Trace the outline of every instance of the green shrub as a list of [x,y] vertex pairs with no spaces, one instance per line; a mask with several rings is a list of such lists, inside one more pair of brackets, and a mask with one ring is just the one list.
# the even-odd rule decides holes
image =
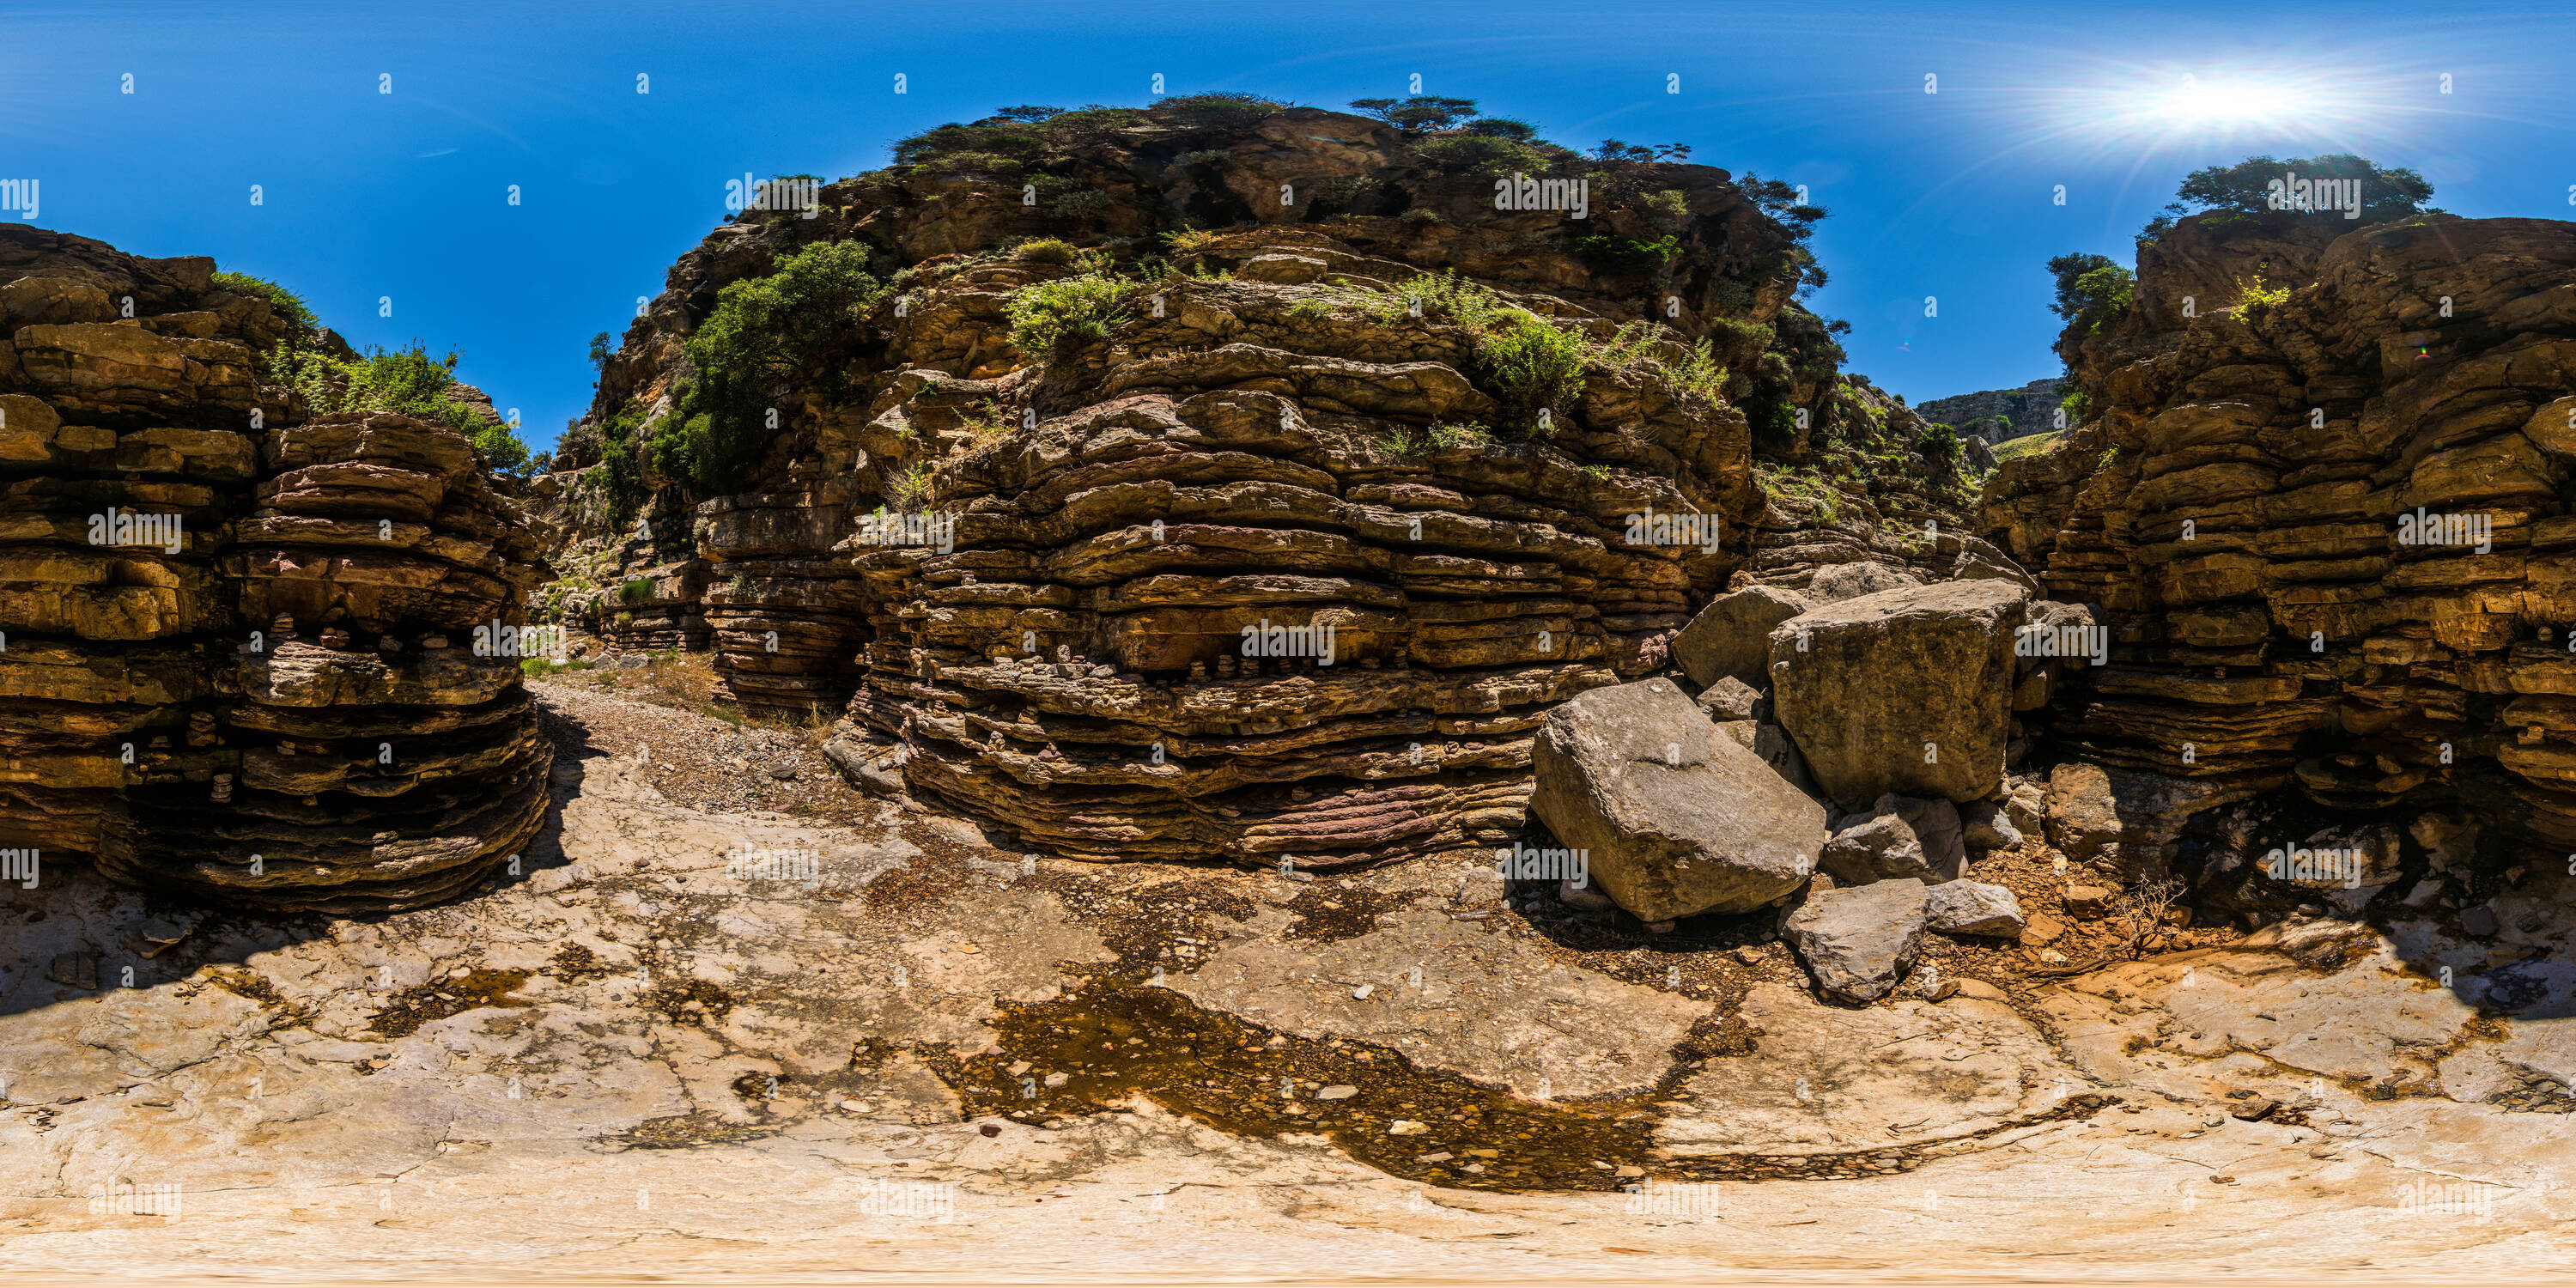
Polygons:
[[1418,95],[1404,99],[1373,98],[1350,101],[1351,107],[1393,126],[1403,133],[1416,136],[1452,129],[1477,115],[1476,100]]
[[[1402,301],[1420,301],[1425,319],[1437,317],[1480,332],[1510,310],[1491,289],[1453,273],[1416,275],[1399,286],[1395,295]],[[1410,314],[1408,308],[1398,313]]]
[[1082,253],[1079,248],[1061,239],[1047,238],[1024,242],[1010,252],[1015,258],[1032,263],[1061,266],[1071,264]]
[[2427,213],[2434,186],[2413,169],[2381,166],[2354,153],[2333,153],[2304,158],[2281,159],[2261,154],[2227,166],[2209,166],[2191,173],[2178,185],[2177,198],[2141,232],[2141,240],[2154,240],[2172,228],[2175,219],[2200,209],[2258,215],[2271,210],[2272,183],[2288,172],[2307,179],[2359,181],[2363,200],[2358,222],[2365,225]]
[[778,259],[771,275],[732,282],[720,290],[716,308],[683,345],[697,376],[681,405],[678,430],[657,436],[652,446],[655,468],[706,495],[737,490],[765,451],[774,432],[770,412],[789,390],[807,390],[829,402],[849,391],[842,350],[857,333],[867,313],[892,288],[868,273],[869,248],[861,242],[816,243]]
[[1556,158],[1531,144],[1511,139],[1474,135],[1452,135],[1428,140],[1417,147],[1416,152],[1427,162],[1443,169],[1494,178],[1518,174],[1539,175],[1556,163]]
[[2081,425],[2092,413],[2090,394],[2080,388],[2073,388],[2061,397],[2060,408],[2066,413],[2068,426]]
[[1917,436],[1914,445],[1916,451],[1931,460],[1954,464],[1962,457],[1964,445],[1952,425],[1935,422],[1927,425]]
[[632,604],[650,597],[654,589],[654,582],[651,578],[638,577],[629,580],[622,584],[619,591],[619,597],[622,602]]
[[2239,318],[2249,322],[2256,320],[2273,307],[2287,301],[2293,290],[2289,287],[2267,288],[2261,275],[2257,274],[2248,282],[2239,279],[2240,298],[2235,310]]
[[1554,420],[1568,416],[1584,388],[1584,344],[1576,333],[1556,327],[1524,310],[1506,310],[1488,326],[1475,351],[1481,374],[1505,409],[1508,423],[1517,430],[1535,429],[1539,412],[1546,409]]
[[2103,255],[2076,253],[2053,257],[2047,266],[2055,280],[2055,297],[2051,310],[2087,336],[2098,331],[2128,310],[2134,294],[2134,274]]
[[1022,353],[1042,361],[1057,354],[1062,347],[1106,339],[1111,326],[1126,319],[1120,308],[1130,284],[1106,276],[1085,275],[1030,286],[1016,293],[1005,311],[1011,325],[1010,340]]
[[432,358],[417,338],[404,348],[390,352],[378,346],[362,357],[344,361],[319,351],[281,342],[267,358],[271,381],[296,389],[316,414],[358,411],[393,412],[444,425],[465,436],[496,472],[517,476],[533,473],[539,461],[508,425],[484,410],[455,400],[452,394],[458,355],[452,352],[441,359]]
[[218,270],[211,275],[212,284],[219,289],[238,295],[266,299],[271,305],[273,314],[290,328],[289,348],[307,348],[322,330],[321,323],[300,295],[276,283],[252,275]]
[[1652,242],[1610,235],[1593,235],[1572,239],[1570,250],[1578,260],[1600,272],[1627,274],[1651,273],[1660,269],[1681,249],[1678,237],[1669,234]]

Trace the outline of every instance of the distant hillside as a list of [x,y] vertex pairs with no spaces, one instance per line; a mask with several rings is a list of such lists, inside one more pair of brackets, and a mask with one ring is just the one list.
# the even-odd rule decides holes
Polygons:
[[1974,392],[1920,403],[1914,409],[1928,421],[1951,424],[1962,435],[1975,434],[1983,437],[1991,444],[2056,428],[2055,415],[2061,397],[2058,377],[2039,379],[2019,388]]

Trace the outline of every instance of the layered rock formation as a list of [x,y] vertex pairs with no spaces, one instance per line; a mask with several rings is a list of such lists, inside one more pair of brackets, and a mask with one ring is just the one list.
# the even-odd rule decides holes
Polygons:
[[2046,377],[2012,389],[1988,390],[1923,401],[1914,410],[1927,421],[1950,424],[1962,435],[1977,435],[1992,444],[2061,427],[2056,423],[2063,391],[2060,378]]
[[266,301],[216,289],[208,259],[134,259],[96,242],[12,225],[0,230],[0,530],[0,846],[40,849],[47,863],[89,856],[109,875],[154,891],[243,906],[363,911],[434,901],[472,885],[525,846],[542,822],[550,748],[537,734],[515,657],[475,655],[475,628],[517,623],[537,544],[512,502],[495,494],[471,445],[455,430],[394,415],[347,414],[314,419],[291,389],[259,383],[257,353],[291,334]]
[[[1556,703],[1663,668],[1669,639],[1709,597],[1744,577],[1799,585],[1852,558],[1947,571],[1990,551],[1959,533],[1960,480],[1903,451],[1922,423],[1864,382],[1841,376],[1823,323],[1790,304],[1803,251],[1723,170],[1531,154],[1591,183],[1589,211],[1496,209],[1497,174],[1360,116],[1180,99],[1143,112],[1111,111],[1015,162],[906,141],[893,169],[825,186],[815,217],[745,215],[690,254],[604,371],[594,415],[540,489],[569,521],[562,563],[582,576],[552,593],[621,647],[689,646],[700,622],[727,700],[777,715],[848,707],[836,755],[861,781],[955,802],[1030,848],[1095,859],[1166,857],[1325,867],[1509,839],[1526,823],[1532,733]],[[707,496],[654,468],[701,374],[683,346],[734,282],[756,280],[800,246],[855,244],[894,286],[826,350],[838,395],[809,380],[774,387],[779,422],[743,491]],[[1533,391],[1490,346],[1527,325],[1580,367],[1581,390]],[[1105,300],[1094,330],[1032,352],[1018,323],[1071,287]],[[623,470],[642,480],[628,513],[609,489]],[[1915,460],[1867,477],[1856,461]],[[989,121],[949,131],[1044,131]],[[1757,449],[1806,468],[1757,467]]]
[[[2485,844],[2563,861],[2576,836],[2576,515],[2569,492],[2576,442],[2576,225],[2548,220],[2427,218],[2352,231],[2341,219],[2290,214],[2191,219],[2143,249],[2134,308],[2095,335],[2069,334],[2062,349],[2097,413],[2050,454],[2008,463],[1987,487],[1980,529],[2029,564],[2054,598],[2098,605],[2112,631],[2110,666],[2077,669],[2073,687],[2018,704],[2071,752],[2112,768],[2132,821],[2166,852],[2186,819],[2232,801],[2285,790],[2323,810],[2392,812],[2442,865]],[[2258,275],[2287,297],[2242,293]]]

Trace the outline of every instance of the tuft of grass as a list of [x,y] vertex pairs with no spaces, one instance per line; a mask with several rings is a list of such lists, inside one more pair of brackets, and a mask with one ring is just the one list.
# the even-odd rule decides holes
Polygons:
[[1041,361],[1073,346],[1105,339],[1114,325],[1127,319],[1122,307],[1131,284],[1104,275],[1086,274],[1025,287],[1015,295],[1005,311],[1011,325],[1010,340],[1021,352]]

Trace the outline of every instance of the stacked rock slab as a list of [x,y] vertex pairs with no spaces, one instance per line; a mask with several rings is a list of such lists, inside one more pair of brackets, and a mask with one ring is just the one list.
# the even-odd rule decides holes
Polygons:
[[[1745,499],[1746,426],[1739,412],[1640,375],[1599,379],[1554,439],[1401,450],[1389,446],[1429,422],[1496,421],[1496,407],[1466,376],[1471,338],[1443,322],[1397,325],[1289,312],[1331,294],[1311,286],[1199,281],[1173,287],[1165,323],[1123,338],[1129,358],[1049,370],[1049,382],[993,382],[988,397],[1046,407],[1035,429],[1015,429],[941,469],[933,511],[955,517],[943,544],[847,542],[881,606],[868,686],[852,713],[911,744],[909,784],[1007,826],[1033,847],[1087,858],[1188,857],[1319,868],[1508,839],[1525,819],[1532,733],[1555,703],[1661,666],[1666,642],[1730,566],[1728,552],[1628,540],[1627,516],[1641,513],[1737,515]],[[944,425],[958,382],[924,379],[879,422]],[[1531,298],[1535,308],[1582,321],[1565,302]]]
[[285,336],[268,303],[215,289],[207,259],[139,260],[89,240],[3,225],[0,232],[0,649],[0,846],[39,849],[46,863],[89,856],[109,875],[155,891],[239,906],[362,911],[426,903],[461,891],[524,848],[542,823],[550,748],[538,734],[514,657],[474,655],[475,627],[514,624],[535,551],[514,504],[492,492],[468,442],[454,430],[388,414],[305,418],[280,388],[256,385],[254,352]]
[[[1980,528],[2039,574],[2051,598],[2102,605],[2117,641],[2112,665],[2049,704],[2066,749],[2108,765],[2195,782],[2206,808],[2287,785],[2334,809],[2466,805],[2532,851],[2563,856],[2576,838],[2576,516],[2567,494],[2576,454],[2576,224],[2533,219],[2430,219],[2345,232],[2307,261],[2301,238],[2273,225],[2296,215],[2255,222],[2241,248],[2193,220],[2177,231],[2194,253],[2142,257],[2137,309],[2105,339],[2071,340],[2066,351],[2100,414],[2050,454],[2008,463],[1987,488]],[[2213,313],[2216,284],[2262,271],[2297,290],[2272,307]],[[2175,305],[2197,291],[2196,318],[2182,319]]]

